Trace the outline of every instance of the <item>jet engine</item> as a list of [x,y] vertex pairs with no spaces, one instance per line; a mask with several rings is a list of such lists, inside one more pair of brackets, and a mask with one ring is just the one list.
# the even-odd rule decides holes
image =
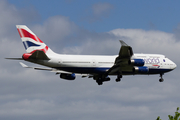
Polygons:
[[145,67],[134,67],[133,70],[134,73],[148,73],[149,72],[149,68],[144,66]]
[[61,73],[60,76],[60,78],[68,80],[74,80],[76,77],[74,73],[72,74]]
[[145,62],[143,59],[131,59],[133,60],[129,60],[129,64],[133,65],[134,66],[144,66]]

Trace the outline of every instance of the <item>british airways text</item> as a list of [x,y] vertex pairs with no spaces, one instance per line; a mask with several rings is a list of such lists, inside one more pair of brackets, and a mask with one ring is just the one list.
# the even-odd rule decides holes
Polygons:
[[146,59],[142,59],[144,60],[146,64],[159,64],[160,62],[159,58],[148,58]]

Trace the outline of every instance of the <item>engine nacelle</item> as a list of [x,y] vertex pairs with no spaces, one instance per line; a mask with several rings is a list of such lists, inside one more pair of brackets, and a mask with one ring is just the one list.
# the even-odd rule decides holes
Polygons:
[[134,67],[133,70],[134,73],[148,73],[149,72],[149,68],[144,66],[145,67]]
[[76,77],[74,73],[72,74],[61,73],[60,76],[60,78],[68,80],[74,80]]
[[143,59],[131,59],[133,60],[129,60],[129,64],[133,65],[134,66],[144,66],[145,62]]

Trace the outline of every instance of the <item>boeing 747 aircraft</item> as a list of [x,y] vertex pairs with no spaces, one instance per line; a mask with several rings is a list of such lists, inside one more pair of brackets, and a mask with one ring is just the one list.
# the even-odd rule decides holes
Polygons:
[[16,25],[17,29],[19,33],[26,51],[22,56],[22,58],[8,58],[6,59],[23,60],[45,66],[47,68],[43,68],[29,67],[20,61],[20,63],[23,67],[28,68],[32,68],[36,70],[45,70],[53,72],[60,74],[60,78],[68,80],[74,80],[76,77],[76,75],[80,75],[83,77],[93,78],[99,84],[97,85],[102,85],[106,81],[110,81],[110,75],[117,75],[116,83],[120,81],[123,75],[132,75],[141,74],[145,75],[156,74],[160,75],[159,83],[164,81],[162,77],[164,73],[169,72],[176,68],[176,64],[167,58],[163,55],[157,54],[134,54],[131,46],[127,45],[124,41],[120,40],[121,46],[119,53],[119,55],[106,56],[90,55],[72,55],[58,54],[54,52],[42,41],[25,25]]

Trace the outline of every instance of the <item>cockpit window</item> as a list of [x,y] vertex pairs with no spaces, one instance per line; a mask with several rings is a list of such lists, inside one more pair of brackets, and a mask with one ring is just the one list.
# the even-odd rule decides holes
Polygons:
[[165,59],[163,59],[163,62],[165,62]]

